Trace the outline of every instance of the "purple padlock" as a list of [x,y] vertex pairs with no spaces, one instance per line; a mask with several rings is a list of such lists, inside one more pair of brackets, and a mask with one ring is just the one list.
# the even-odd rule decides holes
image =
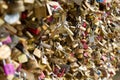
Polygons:
[[11,37],[9,36],[3,41],[1,42],[4,44],[8,44],[12,42]]
[[4,63],[3,67],[5,75],[10,75],[15,73],[14,64],[13,66],[12,62],[6,64],[5,60],[3,60],[3,65]]

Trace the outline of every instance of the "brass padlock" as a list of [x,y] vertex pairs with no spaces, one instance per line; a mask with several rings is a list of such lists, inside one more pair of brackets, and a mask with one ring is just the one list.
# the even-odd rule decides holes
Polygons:
[[18,58],[19,63],[24,63],[28,62],[28,59],[26,55],[25,54],[21,54]]
[[25,6],[24,5],[23,0],[20,0],[16,1],[12,1],[8,2],[8,11],[7,9],[8,13],[12,13],[21,12],[25,10]]
[[47,9],[45,4],[37,5],[40,3],[36,3],[38,4],[35,4],[35,8],[34,9],[35,13],[35,17],[39,19],[43,17],[47,17]]
[[13,60],[18,61],[18,57],[22,54],[22,52],[16,48],[13,48],[12,52],[11,57]]
[[41,58],[42,55],[41,50],[40,50],[37,48],[36,47],[33,53],[36,57]]

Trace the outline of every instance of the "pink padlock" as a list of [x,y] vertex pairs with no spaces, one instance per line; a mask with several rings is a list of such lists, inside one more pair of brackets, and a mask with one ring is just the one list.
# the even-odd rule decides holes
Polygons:
[[40,80],[45,78],[45,74],[42,72],[38,78]]
[[3,41],[1,42],[4,44],[8,44],[12,42],[11,37],[9,36]]
[[83,43],[83,47],[84,49],[88,49],[88,47],[87,43]]
[[14,65],[12,63],[10,58],[9,61],[10,59],[10,63],[7,63],[7,65],[5,60],[3,60],[3,67],[5,75],[7,75],[7,76],[15,73]]

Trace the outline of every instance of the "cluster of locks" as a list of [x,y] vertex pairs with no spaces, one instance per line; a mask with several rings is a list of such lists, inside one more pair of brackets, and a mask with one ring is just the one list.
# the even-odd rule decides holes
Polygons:
[[112,80],[113,77],[119,69],[120,59],[120,4],[120,0],[0,0],[0,80]]

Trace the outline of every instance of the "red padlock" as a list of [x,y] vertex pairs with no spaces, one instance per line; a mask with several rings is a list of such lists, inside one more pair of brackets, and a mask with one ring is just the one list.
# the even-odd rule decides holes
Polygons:
[[34,28],[28,27],[27,30],[32,33],[32,34],[37,35],[40,33],[40,29],[38,28]]
[[61,77],[64,75],[65,69],[64,67],[62,70],[61,68],[61,73],[56,74],[58,75],[56,76]]

